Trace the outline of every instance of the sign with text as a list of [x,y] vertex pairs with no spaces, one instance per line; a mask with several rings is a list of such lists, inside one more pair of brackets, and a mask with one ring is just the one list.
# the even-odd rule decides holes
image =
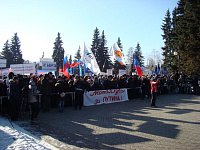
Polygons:
[[42,70],[55,71],[56,71],[56,62],[42,62]]
[[15,74],[20,74],[25,75],[23,74],[28,74],[32,73],[35,74],[35,64],[12,64],[10,65],[11,71]]
[[37,70],[37,75],[44,75],[50,73],[48,72],[52,72],[53,75],[55,75],[55,71],[47,71],[41,70]]
[[119,69],[119,76],[121,76],[125,74],[126,74],[126,70]]
[[51,58],[40,58],[40,62],[53,62],[55,61]]
[[91,91],[84,93],[84,105],[87,106],[95,105],[106,104],[119,102],[128,101],[128,98],[127,89],[113,89],[109,90],[103,90]]
[[9,68],[4,68],[6,69],[1,69],[0,72],[0,76],[7,76],[9,72]]
[[107,76],[112,75],[112,69],[107,69]]
[[2,68],[6,67],[6,64],[7,60],[5,59],[0,59],[0,68]]

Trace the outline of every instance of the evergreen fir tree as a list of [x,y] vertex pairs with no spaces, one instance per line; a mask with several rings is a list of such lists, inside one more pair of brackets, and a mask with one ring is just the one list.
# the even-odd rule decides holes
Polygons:
[[194,1],[186,0],[181,0],[178,2],[178,6],[176,11],[176,15],[173,15],[177,18],[173,18],[174,20],[174,25],[173,30],[176,36],[174,37],[176,37],[173,42],[175,46],[174,45],[174,50],[178,53],[178,57],[176,57],[178,60],[178,65],[177,67],[179,72],[183,72],[188,75],[191,74],[199,74],[200,70],[200,64],[199,66],[200,60],[200,53],[199,49],[200,45],[200,4],[199,0],[192,0]]
[[163,52],[162,54],[164,57],[163,62],[164,60],[164,66],[168,68],[170,72],[174,70],[175,70],[174,59],[174,51],[172,47],[172,22],[171,15],[169,10],[168,8],[166,15],[166,16],[163,21],[163,24],[161,29],[163,30],[163,35],[162,35],[164,42],[164,47],[162,47]]
[[58,31],[58,34],[55,40],[53,49],[53,53],[52,58],[54,59],[54,63],[55,61],[57,65],[57,69],[56,71],[60,70],[59,69],[59,68],[63,68],[64,55],[64,51],[65,53],[63,46],[62,48],[63,43],[61,39],[60,33]]
[[96,58],[97,58],[97,52],[100,46],[100,35],[99,30],[96,26],[96,29],[94,31],[93,40],[92,41],[91,50]]
[[69,64],[72,64],[72,55],[70,55],[69,62]]
[[106,39],[104,32],[103,30],[101,37],[100,47],[99,48],[97,52],[96,59],[100,69],[102,72],[106,72],[108,68],[109,69],[112,68],[112,63],[110,59],[110,56],[108,54],[108,47],[106,47],[107,42]]
[[11,58],[12,58],[10,63],[13,64],[23,64],[24,61],[22,57],[22,53],[20,47],[21,47],[19,37],[18,38],[17,33],[15,33],[11,40],[10,51],[12,55],[11,54]]
[[144,66],[144,56],[142,54],[141,48],[139,43],[138,42],[134,52],[133,56],[137,59],[141,67]]
[[2,49],[1,56],[2,58],[7,60],[6,67],[9,68],[12,60],[12,54],[10,50],[9,42],[7,39],[6,43],[5,43],[3,48]]
[[[118,74],[119,73],[119,69],[125,69],[126,67],[125,66],[120,64],[116,59],[114,62],[114,67],[113,65],[114,70],[114,74]],[[123,54],[123,47],[121,43],[120,37],[118,37],[118,39],[117,43],[119,47]]]
[[74,61],[80,60],[81,58],[81,50],[80,45],[74,57],[76,59]]

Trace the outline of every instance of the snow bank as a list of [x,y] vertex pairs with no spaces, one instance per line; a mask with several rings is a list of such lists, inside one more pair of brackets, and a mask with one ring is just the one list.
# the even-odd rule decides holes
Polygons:
[[35,136],[28,132],[23,129],[14,123],[12,121],[14,128],[13,128],[8,119],[4,118],[0,116],[0,150],[8,149],[6,150],[12,149],[25,150],[23,149],[34,150],[32,149],[36,150],[40,149],[41,150],[54,150],[58,149],[56,148]]

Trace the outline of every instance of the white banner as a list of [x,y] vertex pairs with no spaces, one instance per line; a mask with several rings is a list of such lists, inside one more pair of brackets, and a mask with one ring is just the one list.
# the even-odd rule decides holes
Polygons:
[[12,64],[10,65],[11,71],[15,74],[23,74],[21,75],[25,74],[29,74],[31,73],[35,74],[35,64]]
[[0,68],[6,67],[6,61],[8,60],[4,59],[0,59]]
[[1,69],[0,72],[0,76],[7,76],[9,72],[9,68],[4,68],[6,69]]
[[107,69],[107,76],[112,75],[114,75],[112,73],[112,69]]
[[126,74],[126,70],[119,69],[119,76],[121,76],[125,74]]
[[98,105],[102,104],[106,104],[119,102],[128,101],[128,98],[127,89],[114,89],[110,90],[103,90],[91,91],[84,93],[84,106]]
[[54,62],[54,59],[50,58],[40,58],[40,62]]
[[42,62],[42,70],[55,71],[56,71],[56,62]]

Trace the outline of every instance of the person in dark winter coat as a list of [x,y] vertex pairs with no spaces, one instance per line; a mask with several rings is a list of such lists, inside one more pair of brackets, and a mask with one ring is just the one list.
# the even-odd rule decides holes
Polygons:
[[[7,87],[5,81],[2,79],[0,79],[0,96],[8,96],[7,95]],[[9,110],[8,112],[8,99],[5,97],[6,98],[2,98],[2,105],[0,109],[0,111],[4,114],[8,114]]]
[[43,111],[45,112],[46,111],[50,111],[51,105],[50,99],[51,93],[51,85],[49,81],[49,75],[47,74],[45,74],[44,79],[42,81],[42,92],[41,92],[43,95],[43,102],[42,107],[43,105]]
[[56,92],[58,92],[58,97],[57,95],[58,99],[59,102],[58,103],[59,112],[63,112],[64,110],[65,96],[66,96],[65,93],[66,92],[65,83],[63,82],[63,78],[60,76],[59,75],[57,83],[55,84]]
[[92,89],[90,86],[90,80],[88,76],[85,76],[83,80],[83,86],[85,91],[91,91]]
[[83,92],[84,94],[83,89],[83,84],[80,78],[80,76],[76,76],[75,78],[74,85],[73,85],[75,89],[75,100],[74,109],[76,110],[78,106],[80,110],[81,108],[82,110],[83,102]]
[[22,90],[20,88],[18,84],[19,80],[17,76],[16,75],[13,79],[13,81],[10,86],[10,110],[11,120],[13,121],[17,121],[19,114],[21,101],[22,99]]
[[104,84],[104,88],[105,90],[112,89],[113,85],[112,87],[112,75],[108,76],[107,80],[105,80],[103,84]]

